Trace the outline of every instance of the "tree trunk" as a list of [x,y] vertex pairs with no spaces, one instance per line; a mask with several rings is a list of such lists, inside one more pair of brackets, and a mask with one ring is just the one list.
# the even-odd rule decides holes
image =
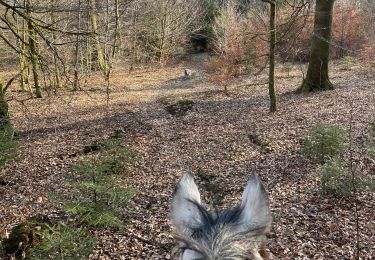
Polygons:
[[275,82],[275,58],[276,36],[276,1],[272,1],[271,3],[270,1],[270,41],[269,60],[270,64],[269,69],[269,87],[270,107],[270,112],[275,112],[277,109],[276,101]]
[[98,64],[101,71],[105,74],[106,74],[107,68],[106,63],[104,57],[103,51],[101,46],[98,31],[97,21],[96,6],[96,1],[94,0],[89,0],[91,16],[91,21],[92,31],[94,35],[94,39],[96,44],[96,48],[97,54]]
[[29,79],[28,71],[28,67],[26,53],[26,35],[25,31],[26,31],[25,21],[23,18],[20,26],[19,20],[17,17],[16,22],[17,33],[20,35],[21,39],[17,38],[17,45],[20,51],[18,55],[19,59],[19,67],[21,72],[20,77],[20,86],[22,91],[28,90],[32,95],[32,91],[30,87],[28,77]]
[[[76,91],[78,90],[80,86],[79,77],[79,53],[80,41],[80,37],[77,33],[76,37],[75,50],[75,56],[74,73],[73,90]],[[77,30],[80,31],[81,29],[81,0],[78,0],[77,22]]]
[[333,89],[333,86],[329,79],[328,71],[329,51],[331,41],[332,19],[334,0],[317,0],[316,5],[314,25],[309,63],[307,74],[302,84],[297,91],[300,92],[308,92],[316,90],[328,90]]
[[[62,86],[60,76],[60,69],[58,65],[58,59],[56,51],[55,50],[53,54],[54,72],[54,80],[53,85],[54,83],[54,88],[61,88]],[[51,4],[51,11],[50,16],[52,24],[56,27],[56,21],[54,8],[55,4],[55,0],[53,0]],[[52,36],[53,42],[56,42],[56,35],[55,31],[52,31]]]
[[135,63],[136,63],[137,59],[137,48],[136,50],[137,42],[137,36],[138,32],[137,25],[138,25],[137,16],[138,11],[137,9],[137,5],[135,5],[132,10],[132,24],[131,29],[132,27],[131,34],[131,39],[132,39],[130,44],[131,46],[131,60],[129,70],[129,72],[133,71]]
[[88,72],[92,72],[90,71],[94,70],[94,67],[92,63],[93,62],[92,51],[93,53],[91,46],[91,38],[89,37],[84,38],[86,39],[85,44],[86,44],[86,48],[85,52],[86,56],[86,68]]
[[160,52],[159,62],[161,65],[165,65],[166,61],[166,45],[165,47],[167,24],[167,6],[166,8],[167,3],[163,2],[163,7],[162,5],[163,13],[163,17],[161,20],[161,34],[159,50]]
[[0,82],[0,130],[2,130],[9,122],[8,110],[8,106],[7,102],[5,98],[5,92],[3,89],[3,84],[4,83]]
[[[27,22],[28,28],[28,32],[29,50],[32,67],[32,69],[34,81],[35,94],[37,98],[42,98],[42,94],[39,82],[38,65],[38,61],[36,45],[36,34],[32,19],[28,19]],[[26,13],[28,17],[31,17],[31,0],[27,0],[26,3]]]
[[[115,0],[115,38],[115,42],[113,50],[114,52],[112,56],[115,58],[117,53],[115,51],[116,49],[121,50],[123,46],[122,45],[121,25],[120,16],[120,12],[119,7],[120,5],[119,0]],[[118,44],[117,42],[118,40]],[[117,45],[117,49],[116,47]]]
[[121,26],[120,19],[119,4],[119,0],[115,0],[115,22],[114,35],[114,39],[112,51],[112,53],[111,55],[113,60],[115,57],[118,49],[119,50],[121,47],[121,42],[122,44],[121,37],[121,31],[120,24]]

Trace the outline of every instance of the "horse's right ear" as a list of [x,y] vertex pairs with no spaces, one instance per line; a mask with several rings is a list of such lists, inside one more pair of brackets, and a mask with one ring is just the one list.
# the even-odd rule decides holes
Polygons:
[[201,203],[199,190],[195,183],[191,174],[185,174],[181,179],[177,185],[175,192],[172,199],[171,208],[171,219],[180,234],[186,234],[190,230],[200,225],[202,216],[199,207]]
[[252,174],[244,190],[241,203],[241,207],[242,211],[239,218],[239,231],[244,232],[251,230],[257,229],[267,231],[269,228],[272,220],[269,207],[268,195],[260,179],[256,174]]

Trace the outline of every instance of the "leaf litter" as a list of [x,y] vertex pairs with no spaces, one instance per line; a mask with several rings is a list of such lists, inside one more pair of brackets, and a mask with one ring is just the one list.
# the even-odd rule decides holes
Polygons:
[[[115,71],[108,100],[100,76],[92,77],[89,90],[74,93],[61,91],[42,100],[30,100],[23,104],[12,101],[10,105],[13,124],[18,132],[21,144],[17,159],[0,171],[0,230],[3,234],[26,217],[38,214],[57,216],[61,213],[61,207],[48,198],[51,192],[70,192],[66,180],[73,167],[82,157],[82,149],[98,143],[112,135],[115,130],[121,130],[124,141],[138,153],[140,159],[131,169],[132,174],[127,177],[127,183],[137,189],[137,195],[132,199],[133,207],[125,218],[132,226],[125,232],[110,230],[93,230],[99,239],[91,259],[170,259],[174,243],[173,232],[169,219],[169,203],[175,186],[182,173],[192,172],[202,191],[203,200],[213,209],[222,209],[238,204],[249,174],[254,171],[261,177],[269,193],[274,224],[269,235],[268,247],[275,259],[354,259],[356,248],[356,231],[353,200],[341,200],[325,196],[319,192],[319,180],[313,173],[318,165],[304,158],[301,151],[302,142],[311,127],[319,123],[333,123],[348,126],[350,118],[350,103],[353,103],[353,136],[360,136],[375,119],[374,96],[375,77],[373,71],[358,66],[348,71],[333,68],[332,77],[336,90],[299,95],[293,93],[301,81],[301,75],[295,70],[287,78],[280,65],[277,72],[277,89],[279,100],[279,110],[274,114],[268,113],[268,94],[266,85],[254,85],[254,82],[265,82],[268,76],[264,73],[257,78],[240,78],[229,87],[229,97],[221,92],[221,87],[208,83],[205,73],[197,68],[197,75],[190,80],[182,81],[183,65],[150,71],[137,71],[129,75],[124,69]],[[375,246],[374,193],[359,193],[359,222],[361,259],[375,259]],[[176,117],[166,112],[164,103],[165,98],[169,101],[187,99],[194,101],[194,106],[182,116]],[[368,175],[374,176],[375,162],[368,159]],[[8,259],[1,250],[0,258]],[[17,97],[18,93],[10,93]]]

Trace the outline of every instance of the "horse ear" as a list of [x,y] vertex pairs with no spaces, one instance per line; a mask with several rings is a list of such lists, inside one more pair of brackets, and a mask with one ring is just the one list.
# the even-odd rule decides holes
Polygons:
[[201,203],[199,190],[195,183],[191,174],[185,174],[181,179],[177,185],[175,192],[172,199],[171,208],[171,219],[180,234],[185,234],[192,228],[196,227],[200,225],[202,216],[199,207]]
[[266,191],[262,183],[259,178],[256,174],[252,174],[246,186],[242,196],[241,207],[240,205],[241,211],[239,218],[239,232],[247,232],[253,230],[257,230],[265,232],[269,229],[271,222],[271,216],[269,206],[268,196]]

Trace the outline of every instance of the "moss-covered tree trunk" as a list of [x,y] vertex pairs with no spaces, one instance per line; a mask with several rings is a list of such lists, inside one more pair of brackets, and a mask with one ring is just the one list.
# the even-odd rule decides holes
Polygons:
[[0,82],[0,130],[4,128],[5,125],[9,123],[9,117],[8,106],[7,102],[5,98],[5,92],[3,88],[2,82]]
[[100,40],[98,32],[97,18],[96,7],[96,0],[89,0],[90,14],[91,24],[92,30],[94,37],[96,48],[98,63],[100,69],[105,75],[107,71],[107,68],[101,44],[100,45]]
[[20,19],[16,19],[16,24],[17,32],[20,36],[21,37],[16,39],[17,46],[19,49],[19,67],[21,72],[20,77],[20,86],[22,91],[28,90],[31,94],[33,92],[32,91],[29,84],[29,73],[27,61],[26,50],[26,44],[25,44],[27,40],[26,37],[26,23],[24,19],[23,18],[21,24],[19,20]]
[[270,112],[274,112],[277,110],[275,86],[275,58],[276,36],[276,1],[270,1],[270,47],[269,60],[270,64],[269,71],[269,86],[270,108]]
[[[53,81],[54,86],[52,87],[57,88],[62,88],[62,85],[60,75],[60,69],[58,63],[58,59],[57,54],[55,51],[53,55],[54,71],[54,83]],[[51,2],[51,11],[50,16],[51,22],[55,27],[56,25],[56,20],[55,13],[54,13],[56,1],[54,0],[52,1]],[[52,30],[52,36],[53,42],[57,42],[57,39],[55,31]]]
[[308,92],[316,90],[329,90],[334,88],[329,78],[328,70],[329,54],[330,45],[331,41],[332,21],[333,8],[335,0],[316,0],[314,28],[312,39],[309,63],[307,74],[301,86],[299,87],[298,92]]
[[[33,76],[34,82],[35,94],[37,98],[42,98],[42,94],[40,85],[39,80],[39,76],[38,72],[39,68],[38,59],[36,38],[36,34],[34,26],[32,19],[28,19],[27,21],[28,33],[28,37],[29,51],[32,67]],[[26,13],[28,17],[31,17],[31,0],[27,0],[26,3]]]

